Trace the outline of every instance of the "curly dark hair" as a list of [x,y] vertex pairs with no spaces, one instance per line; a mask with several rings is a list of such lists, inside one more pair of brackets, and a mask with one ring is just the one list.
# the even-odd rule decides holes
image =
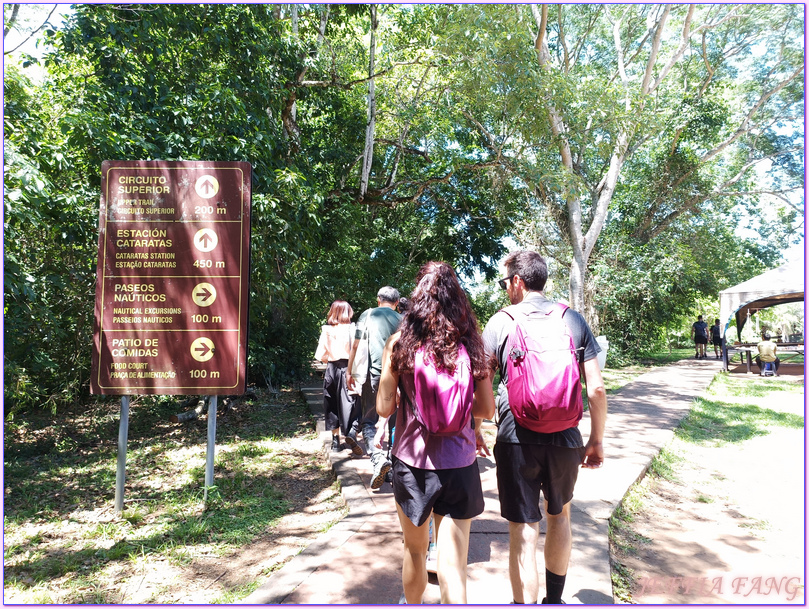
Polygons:
[[452,267],[446,263],[433,261],[425,264],[416,276],[416,286],[409,300],[409,305],[401,324],[401,335],[392,352],[392,369],[400,373],[413,372],[415,363],[415,353],[422,345],[434,358],[437,366],[453,374],[457,357],[459,344],[463,344],[469,356],[474,379],[483,379],[489,373],[490,365],[485,352],[476,317]]

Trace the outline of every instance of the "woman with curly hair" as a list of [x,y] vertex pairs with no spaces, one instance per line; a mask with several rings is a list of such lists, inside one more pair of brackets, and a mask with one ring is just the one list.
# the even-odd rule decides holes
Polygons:
[[[383,368],[377,398],[377,413],[385,418],[396,410],[396,439],[393,450],[393,490],[404,538],[403,585],[407,604],[421,603],[427,582],[426,558],[429,544],[429,519],[432,513],[436,521],[438,554],[437,571],[442,603],[466,604],[467,560],[471,519],[483,512],[484,504],[476,454],[489,454],[480,430],[482,419],[494,416],[495,406],[490,372],[494,369],[486,355],[475,315],[452,267],[442,262],[429,262],[419,270],[416,286],[398,332],[391,336],[383,356]],[[416,369],[425,365],[418,358],[431,362],[435,369],[460,380],[456,385],[474,389],[459,393],[466,402],[467,418],[457,432],[436,434],[429,431],[425,422],[431,415],[422,408],[436,408],[425,400],[417,404]],[[401,406],[396,409],[397,387],[401,393]]]
[[332,433],[331,451],[336,452],[340,450],[339,432],[341,427],[344,435],[355,437],[359,426],[359,406],[355,396],[348,393],[346,378],[348,361],[354,329],[351,319],[354,311],[348,302],[336,299],[331,305],[327,319],[327,325],[323,325],[315,356],[317,360],[328,364],[324,376],[324,405],[326,429],[330,429]]

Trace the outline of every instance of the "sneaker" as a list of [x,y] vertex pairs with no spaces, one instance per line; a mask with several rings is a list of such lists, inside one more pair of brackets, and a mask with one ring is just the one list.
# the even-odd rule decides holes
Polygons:
[[340,451],[340,447],[339,436],[335,435],[332,436],[331,447],[331,452],[338,452]]
[[379,489],[385,481],[385,477],[392,467],[391,461],[386,458],[379,460],[374,466],[371,484],[371,489]]
[[[546,599],[548,598],[543,598],[541,602],[541,604],[552,604]],[[562,600],[560,600],[559,604],[567,604]]]
[[356,439],[356,433],[357,433],[355,429],[351,429],[345,437],[345,440],[347,445],[355,456],[363,456],[363,450],[361,446]]

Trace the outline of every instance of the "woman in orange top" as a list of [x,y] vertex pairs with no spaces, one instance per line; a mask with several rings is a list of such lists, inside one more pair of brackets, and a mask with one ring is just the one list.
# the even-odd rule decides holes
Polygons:
[[[353,310],[349,303],[338,299],[331,304],[327,320],[327,325],[323,326],[315,356],[317,360],[328,364],[324,377],[324,404],[326,428],[332,431],[331,451],[336,452],[340,450],[339,432],[342,427],[343,435],[355,437],[358,429],[360,414],[356,396],[348,393],[346,381],[347,365],[354,333],[354,325],[351,321]],[[355,441],[351,446],[359,449],[359,456],[363,451]],[[352,448],[356,455],[358,450]]]

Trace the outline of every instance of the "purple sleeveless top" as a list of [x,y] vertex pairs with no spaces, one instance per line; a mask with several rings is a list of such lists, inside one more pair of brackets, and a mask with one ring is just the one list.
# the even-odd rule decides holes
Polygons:
[[434,470],[452,469],[466,467],[476,461],[476,442],[471,420],[468,426],[458,435],[445,436],[431,435],[417,420],[412,409],[415,392],[414,375],[410,373],[400,375],[400,389],[407,392],[410,403],[402,396],[397,412],[394,446],[391,454],[410,466],[421,469]]

